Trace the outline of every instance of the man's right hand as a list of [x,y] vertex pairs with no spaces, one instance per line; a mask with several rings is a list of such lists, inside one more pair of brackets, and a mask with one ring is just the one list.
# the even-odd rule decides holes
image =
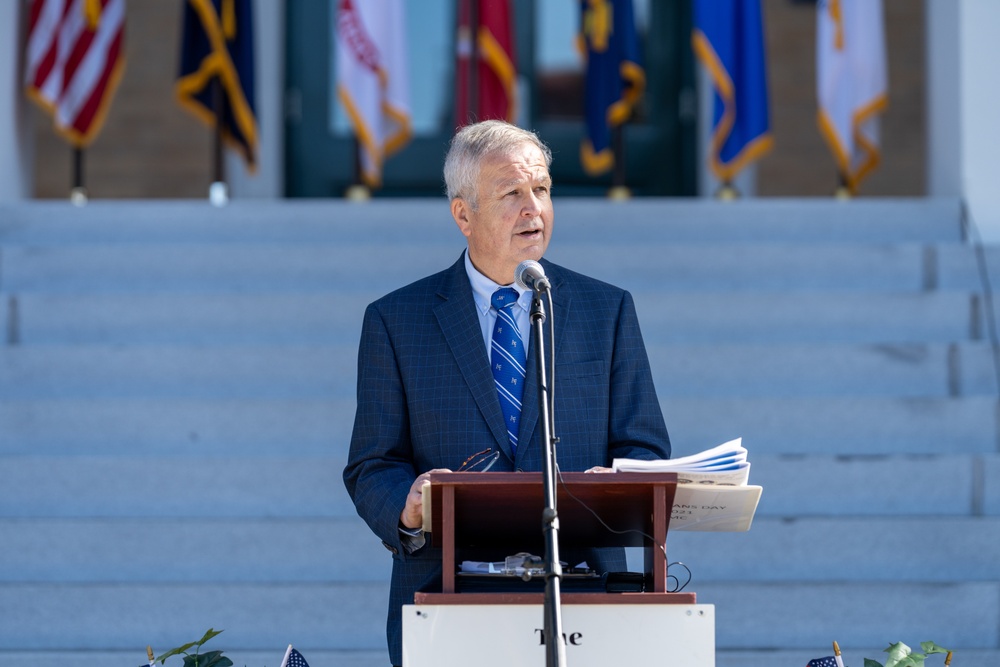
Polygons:
[[422,489],[425,484],[429,484],[429,478],[431,473],[451,472],[451,469],[433,469],[418,476],[412,484],[407,496],[404,508],[400,515],[400,524],[404,527],[410,529],[417,529],[422,527],[423,523],[423,511],[422,502],[423,498]]

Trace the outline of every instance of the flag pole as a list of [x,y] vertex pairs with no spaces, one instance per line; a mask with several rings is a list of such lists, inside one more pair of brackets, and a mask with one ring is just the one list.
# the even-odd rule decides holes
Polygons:
[[354,135],[352,141],[353,167],[353,178],[345,193],[345,198],[351,201],[361,202],[371,199],[371,191],[362,179],[361,152],[361,144],[356,135]]
[[843,658],[842,660],[841,651],[837,641],[833,641],[833,647],[835,656],[835,660],[838,667],[844,667]]
[[469,58],[468,75],[468,88],[466,121],[470,124],[478,121],[479,103],[479,72],[480,50],[478,40],[480,25],[479,0],[467,0],[469,8],[469,17],[470,43],[471,49]]
[[738,199],[740,196],[740,192],[733,184],[731,179],[727,178],[722,183],[715,193],[716,198],[722,201],[732,201]]
[[225,181],[223,141],[222,135],[226,109],[226,96],[223,89],[221,78],[215,77],[212,81],[212,88],[213,108],[215,112],[215,122],[213,136],[212,156],[213,170],[213,180],[209,189],[209,199],[212,204],[220,207],[226,205],[229,199],[227,185]]
[[624,122],[612,128],[612,145],[614,164],[612,178],[612,186],[608,193],[608,198],[614,200],[625,200],[630,199],[632,194],[627,185],[625,157],[624,126]]
[[84,185],[84,149],[79,146],[74,146],[72,153],[72,184],[70,194],[70,201],[77,206],[83,206],[87,204],[89,199],[87,191]]
[[835,191],[835,198],[839,200],[849,200],[853,198],[853,193],[850,187],[846,176],[843,171],[838,169],[838,185]]

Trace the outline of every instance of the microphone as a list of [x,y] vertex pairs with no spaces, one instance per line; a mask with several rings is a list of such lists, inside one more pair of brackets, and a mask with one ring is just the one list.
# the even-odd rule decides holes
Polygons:
[[515,271],[515,282],[523,289],[530,289],[534,291],[547,291],[551,286],[549,281],[545,275],[544,270],[540,263],[534,260],[525,260],[518,265]]

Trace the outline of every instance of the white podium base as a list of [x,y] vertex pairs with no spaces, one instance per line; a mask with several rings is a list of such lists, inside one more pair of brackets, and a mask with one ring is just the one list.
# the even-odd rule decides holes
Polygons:
[[[607,667],[611,665],[673,665],[687,667],[715,667],[715,628],[714,605],[706,604],[636,604],[564,604],[562,609],[566,662],[573,667]],[[464,667],[474,663],[477,667],[544,666],[546,656],[543,641],[543,609],[541,605],[444,604],[440,605],[404,605],[403,610],[403,667]]]

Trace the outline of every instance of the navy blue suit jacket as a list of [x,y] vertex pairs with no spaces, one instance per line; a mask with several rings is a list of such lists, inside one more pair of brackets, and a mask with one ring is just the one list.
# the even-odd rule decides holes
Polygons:
[[[536,369],[530,352],[516,456],[512,456],[463,256],[452,267],[394,292],[369,305],[365,314],[359,352],[356,418],[344,480],[358,512],[394,555],[387,633],[392,664],[401,664],[401,605],[413,603],[413,592],[440,587],[440,550],[429,546],[408,555],[400,542],[399,520],[410,486],[419,474],[433,468],[458,469],[471,454],[491,448],[502,453],[490,472],[542,470],[541,427],[538,423],[538,386]],[[560,439],[557,456],[561,471],[582,471],[594,466],[609,466],[613,458],[669,458],[670,443],[655,391],[631,295],[620,289],[541,260],[552,286],[555,332],[555,433]],[[624,558],[622,553],[616,561],[595,564],[600,569],[624,569]]]

